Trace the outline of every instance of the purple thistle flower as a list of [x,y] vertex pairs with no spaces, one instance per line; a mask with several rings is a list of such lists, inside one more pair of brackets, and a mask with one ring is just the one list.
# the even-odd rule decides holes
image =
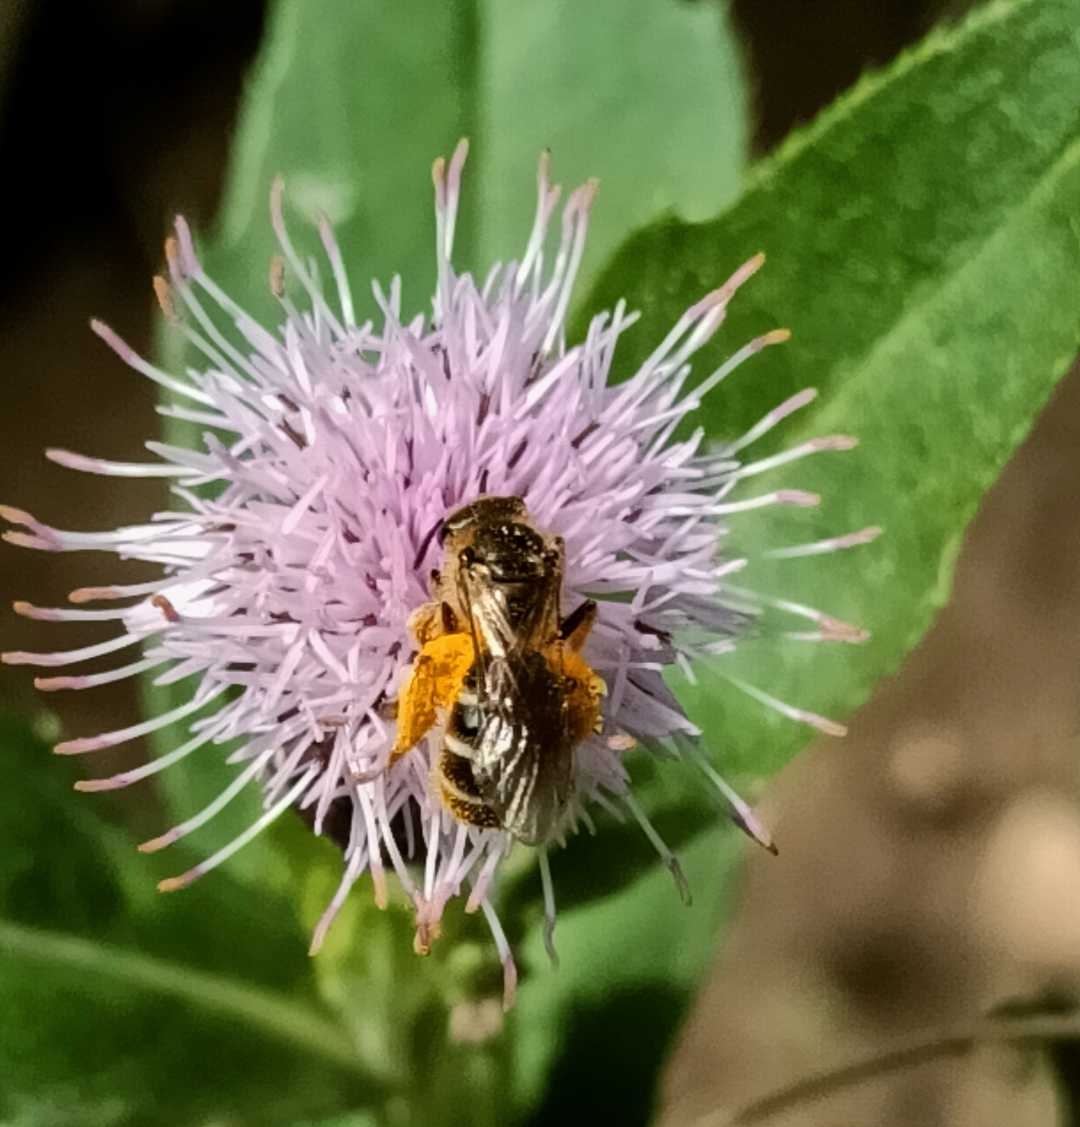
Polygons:
[[[682,884],[677,862],[634,798],[624,756],[632,746],[672,750],[698,764],[741,828],[770,848],[768,832],[697,748],[697,733],[662,678],[663,669],[728,652],[766,606],[810,622],[797,638],[858,643],[864,633],[812,609],[733,587],[730,578],[748,562],[722,553],[728,515],[773,505],[815,505],[817,497],[795,489],[741,496],[743,479],[811,453],[853,446],[848,436],[823,437],[758,462],[742,460],[751,444],[815,396],[811,389],[792,396],[736,440],[707,450],[702,432],[677,439],[676,428],[743,361],[789,335],[780,329],[753,340],[689,391],[690,359],[721,326],[729,300],[762,264],[758,255],[688,310],[634,375],[612,384],[617,339],[637,318],[622,304],[593,318],[584,342],[567,347],[564,326],[596,186],[590,182],[568,196],[554,260],[544,254],[559,195],[541,158],[535,223],[521,260],[493,267],[483,284],[453,271],[451,257],[465,144],[435,165],[438,280],[431,317],[402,318],[399,280],[373,290],[380,323],[358,322],[342,256],[326,221],[319,228],[333,284],[331,297],[291,242],[283,219],[281,181],[271,191],[271,217],[281,251],[270,272],[283,319],[275,333],[255,322],[206,276],[182,218],[166,247],[169,277],[154,284],[166,314],[205,361],[177,377],[152,366],[100,322],[92,328],[126,363],[170,392],[166,414],[206,428],[201,450],[147,442],[159,461],[130,465],[50,449],[53,462],[108,476],[169,478],[177,507],[143,525],[90,533],[55,529],[16,509],[2,507],[9,542],[48,551],[99,549],[163,566],[155,582],[73,591],[70,601],[116,603],[118,609],[16,609],[33,619],[113,621],[122,632],[101,644],[65,652],[3,654],[5,663],[56,667],[141,648],[144,656],[106,672],[38,678],[41,690],[80,689],[146,673],[160,686],[196,677],[192,699],[168,713],[107,734],[60,743],[57,753],[74,754],[115,746],[193,717],[188,741],[146,765],[77,785],[88,792],[125,787],[195,753],[238,740],[235,781],[205,810],[142,847],[160,849],[204,825],[249,783],[261,785],[265,811],[241,836],[161,889],[179,889],[219,865],[291,806],[306,814],[316,831],[341,837],[345,875],[312,937],[315,952],[353,885],[368,871],[379,906],[386,904],[388,868],[416,908],[418,950],[426,948],[451,897],[467,894],[466,911],[483,911],[504,964],[507,1005],[517,972],[491,897],[497,871],[514,840],[506,830],[467,826],[442,805],[430,782],[440,732],[391,762],[395,733],[393,706],[417,650],[407,622],[429,597],[428,576],[441,561],[437,533],[446,514],[482,495],[522,497],[537,528],[566,540],[563,606],[595,598],[600,608],[583,656],[606,684],[600,729],[576,746],[570,805],[555,837],[538,848],[550,951],[556,906],[546,851],[590,822],[590,806],[629,811]],[[734,684],[783,714],[835,735],[842,727],[732,678]],[[773,552],[771,556],[803,556],[867,542],[876,528]],[[239,337],[222,334],[203,302],[233,321]],[[284,292],[286,274],[305,292],[302,309]]]

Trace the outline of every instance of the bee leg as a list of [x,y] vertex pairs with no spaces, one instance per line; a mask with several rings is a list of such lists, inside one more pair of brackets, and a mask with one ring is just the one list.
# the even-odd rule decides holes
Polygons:
[[412,636],[422,647],[441,635],[459,632],[457,618],[451,606],[444,601],[436,600],[422,605],[411,614],[407,625]]
[[434,602],[428,602],[416,608],[410,615],[407,621],[407,629],[414,640],[422,647],[438,634],[438,604]]
[[564,701],[569,734],[574,745],[603,730],[602,698],[608,693],[606,683],[588,665],[579,653],[566,642],[556,642],[548,653],[553,668],[561,672],[565,694]]
[[562,620],[559,627],[559,638],[574,652],[580,651],[586,640],[595,622],[597,614],[597,603],[593,600],[585,600],[573,611]]

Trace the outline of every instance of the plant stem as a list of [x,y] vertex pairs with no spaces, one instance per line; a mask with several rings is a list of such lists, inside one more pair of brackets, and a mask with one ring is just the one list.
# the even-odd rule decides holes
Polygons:
[[713,1111],[698,1120],[695,1127],[743,1127],[762,1122],[796,1105],[825,1097],[845,1087],[892,1072],[943,1057],[961,1055],[984,1043],[1048,1042],[1080,1038],[1080,1010],[1063,1015],[1042,1014],[1009,1020],[982,1019],[950,1029],[912,1035],[886,1049],[856,1057],[843,1064],[813,1073],[750,1102],[733,1112]]

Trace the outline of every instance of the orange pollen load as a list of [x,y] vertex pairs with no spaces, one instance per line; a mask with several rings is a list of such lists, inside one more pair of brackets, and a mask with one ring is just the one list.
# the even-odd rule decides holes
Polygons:
[[545,650],[545,658],[552,669],[560,673],[570,685],[567,693],[566,702],[571,740],[575,746],[600,727],[600,701],[606,691],[605,683],[591,668],[580,654],[565,643],[558,642]]
[[[476,658],[476,652],[470,633],[441,634],[425,642],[410,669],[399,696],[396,739],[391,755],[391,763],[415,747],[453,705]],[[565,704],[571,741],[575,746],[600,727],[600,702],[606,691],[606,685],[571,645],[558,641],[545,648],[544,656],[550,667],[562,677],[566,686]]]
[[459,695],[465,679],[475,660],[475,651],[471,635],[467,633],[444,634],[427,641],[413,663],[399,697],[396,740],[391,755],[391,763],[415,746],[439,722],[439,712],[448,710]]

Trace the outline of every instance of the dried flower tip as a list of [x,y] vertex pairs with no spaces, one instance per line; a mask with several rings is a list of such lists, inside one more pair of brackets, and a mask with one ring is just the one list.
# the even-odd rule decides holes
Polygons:
[[166,320],[173,324],[178,324],[180,319],[176,307],[172,289],[166,279],[160,275],[155,275],[153,279],[153,289],[161,311]]
[[176,609],[169,599],[164,594],[158,594],[151,597],[150,604],[161,611],[166,621],[170,623],[178,623],[180,620],[180,616]]
[[285,296],[285,265],[284,258],[279,254],[275,254],[270,257],[269,270],[269,288],[274,297],[281,299]]

